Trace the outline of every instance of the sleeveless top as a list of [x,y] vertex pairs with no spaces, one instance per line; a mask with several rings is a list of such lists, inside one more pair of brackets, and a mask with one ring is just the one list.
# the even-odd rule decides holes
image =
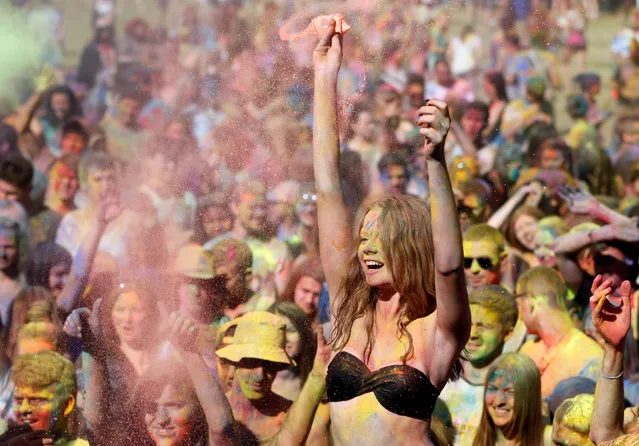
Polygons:
[[326,380],[328,402],[346,401],[369,392],[373,392],[378,402],[387,410],[398,415],[406,416],[426,421],[430,420],[439,392],[424,373],[413,367],[405,365],[395,365],[387,366],[371,372],[363,362],[352,354],[342,351],[336,355],[329,365]]

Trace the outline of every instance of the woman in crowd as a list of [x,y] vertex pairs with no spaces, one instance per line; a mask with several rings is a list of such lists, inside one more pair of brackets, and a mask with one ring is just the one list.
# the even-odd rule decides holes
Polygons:
[[[469,336],[470,314],[462,264],[461,236],[456,208],[443,154],[443,148],[450,121],[446,104],[440,101],[429,101],[419,112],[420,132],[427,138],[422,151],[426,158],[431,193],[431,205],[438,210],[430,217],[428,207],[421,201],[408,197],[383,198],[367,208],[352,234],[339,180],[339,153],[336,86],[342,55],[342,37],[336,33],[333,23],[322,37],[313,55],[315,74],[313,134],[314,167],[318,198],[318,211],[321,257],[331,297],[332,333],[333,349],[339,353],[333,357],[326,378],[331,421],[331,433],[334,444],[430,444],[429,423],[437,396],[450,377],[460,353]],[[445,306],[447,311],[437,312],[435,306]],[[435,243],[432,238],[431,227],[438,235]]]
[[268,311],[283,317],[286,322],[286,352],[295,364],[277,374],[272,386],[273,392],[292,401],[296,400],[312,367],[316,349],[315,342],[315,336],[308,317],[304,310],[294,303],[288,302],[277,302],[270,307]]
[[48,290],[54,298],[58,297],[64,288],[66,279],[70,272],[73,259],[66,249],[52,242],[44,242],[37,245],[32,251],[26,265],[25,272],[26,281],[28,285],[33,286],[42,287]]
[[484,138],[487,142],[492,142],[498,137],[501,124],[501,119],[505,108],[508,103],[505,80],[503,74],[498,71],[493,71],[486,74],[484,78],[484,89],[489,101],[489,111],[488,126],[483,130]]
[[541,382],[539,370],[533,361],[525,355],[510,353],[502,356],[495,361],[488,372],[484,395],[484,404],[481,421],[472,446],[503,446],[510,445],[533,446],[542,446],[543,440],[542,408],[541,393]]

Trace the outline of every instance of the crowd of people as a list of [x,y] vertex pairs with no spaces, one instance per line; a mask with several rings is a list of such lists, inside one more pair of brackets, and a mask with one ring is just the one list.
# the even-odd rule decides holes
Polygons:
[[[587,27],[600,18],[597,0],[508,1],[468,2],[468,23],[456,34],[450,29],[452,4],[419,0],[386,2],[243,0],[184,2],[177,26],[156,26],[138,16],[116,33],[117,7],[111,0],[96,0],[92,23],[94,35],[72,67],[67,64],[65,15],[48,0],[11,0],[10,11],[40,48],[38,69],[2,67],[12,100],[0,98],[0,445],[160,445],[277,444],[306,445],[397,444],[504,446],[639,444],[639,10],[628,8],[617,34],[609,37],[611,56],[606,74],[587,70]],[[604,84],[611,84],[615,108],[603,111],[597,99]],[[569,128],[558,128],[559,114],[570,118]]]

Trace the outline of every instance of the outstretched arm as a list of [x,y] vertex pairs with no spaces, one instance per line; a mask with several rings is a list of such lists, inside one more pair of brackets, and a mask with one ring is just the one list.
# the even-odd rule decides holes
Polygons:
[[444,145],[450,122],[447,105],[442,101],[431,100],[419,110],[419,119],[420,131],[426,138],[425,147],[430,190],[432,230],[434,236],[435,284],[437,308],[435,335],[435,345],[430,344],[438,353],[430,364],[429,376],[434,385],[439,388],[443,387],[458,356],[468,339],[470,331],[470,312],[462,262],[463,256],[460,224],[444,155]]
[[602,280],[602,276],[596,276],[592,289],[593,295],[590,299],[593,323],[598,331],[605,340],[602,372],[595,392],[594,407],[591,421],[590,434],[591,440],[597,444],[614,439],[623,434],[623,422],[624,398],[623,381],[624,347],[626,335],[629,329],[631,317],[630,300],[631,289],[629,281],[625,281],[622,285],[621,292],[622,298],[619,306],[612,305],[608,300],[611,292],[611,280]]
[[179,353],[185,363],[196,394],[207,421],[209,434],[209,445],[230,445],[238,443],[233,439],[232,430],[234,420],[231,407],[218,381],[216,380],[200,354],[196,352],[197,338],[199,330],[197,325],[191,320],[177,313],[172,313],[169,317],[167,324],[170,330],[170,340]]
[[314,73],[313,144],[313,156],[314,174],[317,191],[318,219],[321,258],[331,297],[331,307],[335,308],[336,296],[340,286],[347,262],[347,253],[351,241],[348,212],[344,202],[339,173],[340,155],[337,115],[337,79],[342,57],[342,37],[335,33],[333,21],[330,29],[321,39],[313,54]]
[[304,444],[308,436],[312,426],[314,417],[325,391],[326,385],[325,377],[331,353],[330,346],[325,343],[324,337],[323,328],[319,325],[317,336],[318,345],[313,368],[306,381],[302,389],[300,394],[293,404],[288,412],[285,420],[277,436],[277,445],[281,446],[285,445],[296,446]]
[[61,293],[57,298],[57,306],[66,313],[69,313],[75,309],[88,283],[89,278],[94,260],[97,253],[100,241],[109,223],[119,216],[122,211],[122,207],[116,198],[106,198],[100,203],[98,212],[95,219],[83,241],[77,253],[72,253],[74,256],[71,273]]
[[530,191],[530,187],[526,186],[523,186],[516,191],[500,208],[495,211],[493,215],[489,219],[487,224],[499,230],[512,213],[527,195]]

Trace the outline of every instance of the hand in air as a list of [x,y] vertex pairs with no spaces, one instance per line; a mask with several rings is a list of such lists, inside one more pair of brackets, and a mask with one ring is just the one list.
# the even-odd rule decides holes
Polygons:
[[313,372],[319,374],[325,375],[327,371],[330,360],[331,353],[331,349],[330,344],[327,344],[324,337],[324,331],[322,326],[319,326],[317,332],[317,348],[313,368]]
[[122,212],[124,207],[116,196],[110,195],[101,198],[98,205],[98,216],[101,226],[106,227],[110,223],[116,219]]
[[331,19],[328,23],[326,29],[313,53],[313,64],[316,74],[323,74],[328,76],[335,81],[342,62],[342,35],[337,33],[335,29],[335,21]]
[[197,341],[199,333],[199,328],[195,322],[189,318],[180,314],[179,312],[174,312],[169,315],[167,323],[169,340],[174,347],[180,350],[194,353],[198,352]]
[[426,104],[418,110],[418,116],[417,124],[420,128],[420,132],[426,139],[424,147],[425,154],[428,158],[432,158],[437,154],[443,154],[443,144],[450,128],[451,121],[447,104],[445,102],[433,99],[429,99]]
[[587,214],[596,206],[598,202],[589,192],[577,187],[564,187],[559,190],[559,195],[567,204],[571,212],[575,214]]
[[592,313],[592,318],[593,324],[607,343],[615,347],[620,346],[624,341],[627,333],[630,327],[631,317],[630,299],[631,291],[630,281],[624,281],[621,286],[621,299],[610,297],[612,281],[609,279],[604,280],[602,276],[598,275],[595,279],[591,288],[592,295],[590,299],[590,306]]

